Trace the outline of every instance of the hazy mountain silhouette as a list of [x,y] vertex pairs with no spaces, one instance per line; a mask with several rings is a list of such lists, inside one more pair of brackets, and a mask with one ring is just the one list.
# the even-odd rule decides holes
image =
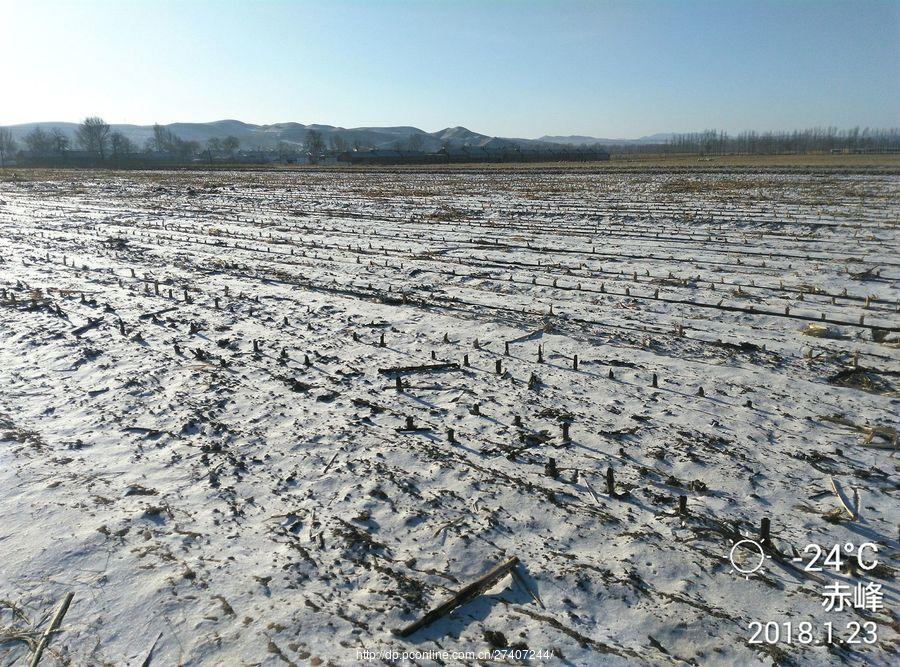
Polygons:
[[536,141],[558,144],[572,144],[576,145],[589,144],[601,144],[606,145],[629,144],[663,143],[673,137],[674,133],[659,133],[651,135],[645,136],[636,139],[617,139],[601,138],[579,135],[557,136],[546,135],[539,138]]
[[[336,138],[349,148],[356,146],[382,149],[400,147],[407,148],[412,145],[427,151],[435,151],[446,145],[455,149],[463,146],[496,148],[517,145],[523,148],[546,147],[555,144],[593,144],[642,143],[652,140],[663,141],[671,135],[654,135],[636,140],[612,140],[581,136],[547,136],[535,139],[493,137],[456,126],[430,133],[412,126],[347,128],[316,124],[306,125],[294,122],[279,123],[268,125],[255,125],[231,119],[200,123],[178,122],[162,126],[184,140],[205,143],[208,139],[235,136],[241,141],[241,147],[257,149],[274,148],[280,142],[303,144],[310,129],[320,132],[327,146],[332,146],[332,139]],[[70,122],[39,122],[7,126],[21,146],[25,136],[37,127],[47,130],[58,128],[73,138],[78,124]],[[141,147],[153,136],[153,125],[110,124],[112,131],[120,132]]]

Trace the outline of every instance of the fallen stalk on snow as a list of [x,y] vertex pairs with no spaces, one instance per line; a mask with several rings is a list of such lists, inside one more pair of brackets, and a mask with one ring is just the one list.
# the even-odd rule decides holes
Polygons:
[[71,333],[76,337],[81,335],[94,328],[98,327],[103,321],[103,317],[99,318],[88,318],[89,322],[86,324],[71,331]]
[[49,641],[52,633],[57,629],[66,613],[75,594],[69,591],[61,602],[48,627],[41,637],[36,648],[29,667],[37,667],[43,652]]
[[848,513],[852,520],[856,521],[859,517],[859,498],[858,494],[854,489],[854,501],[852,504],[851,502],[845,493],[841,484],[833,477],[830,477],[831,486],[841,505]]
[[582,478],[590,494],[594,501],[598,505],[602,505],[595,491],[586,476],[583,476]]
[[159,310],[149,313],[144,313],[139,316],[140,319],[150,319],[167,313],[172,311],[177,310],[177,306],[172,306]]
[[514,556],[504,563],[497,566],[484,575],[460,590],[443,603],[427,613],[416,621],[394,632],[400,637],[405,637],[447,615],[458,607],[472,600],[507,574],[513,571],[519,563],[519,558]]
[[435,364],[385,368],[379,368],[379,373],[388,375],[402,373],[429,372],[436,372],[448,370],[458,370],[460,364],[453,362]]

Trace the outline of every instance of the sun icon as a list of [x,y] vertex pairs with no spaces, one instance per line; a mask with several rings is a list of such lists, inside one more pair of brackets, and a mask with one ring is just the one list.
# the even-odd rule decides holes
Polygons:
[[[763,548],[760,544],[753,540],[749,539],[741,539],[732,546],[729,557],[732,567],[732,573],[742,575],[746,580],[761,568],[767,558]],[[749,555],[745,554],[745,550],[751,552]]]

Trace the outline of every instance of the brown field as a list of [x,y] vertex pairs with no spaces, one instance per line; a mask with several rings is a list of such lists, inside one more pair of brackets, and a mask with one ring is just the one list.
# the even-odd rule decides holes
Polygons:
[[[438,173],[459,171],[474,172],[516,171],[581,172],[656,172],[673,171],[689,173],[774,171],[779,172],[815,172],[900,174],[900,154],[839,155],[823,154],[789,155],[739,155],[717,156],[677,155],[637,155],[613,154],[609,162],[574,162],[423,165],[351,166],[341,165],[227,165],[186,167],[175,171],[271,171],[428,172]],[[8,167],[0,169],[0,181],[33,180],[65,180],[72,177],[73,172],[89,171],[84,169]],[[166,168],[167,172],[170,176],[173,170]]]
[[746,155],[712,156],[681,155],[677,156],[614,155],[608,165],[613,166],[642,166],[653,167],[672,166],[683,167],[704,166],[759,168],[780,167],[853,168],[867,169],[874,168],[900,168],[900,154],[838,155],[824,154],[807,154],[803,155]]

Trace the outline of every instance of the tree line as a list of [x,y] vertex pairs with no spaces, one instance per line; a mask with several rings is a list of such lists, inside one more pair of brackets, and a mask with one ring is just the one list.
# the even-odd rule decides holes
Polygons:
[[723,131],[707,130],[703,132],[676,134],[664,142],[608,146],[609,152],[630,153],[679,153],[709,155],[740,154],[760,155],[783,154],[796,154],[839,151],[856,152],[900,152],[900,130],[895,128],[887,129],[854,128],[842,129],[827,127],[792,131],[770,132],[747,131],[732,135]]
[[[240,141],[237,137],[229,136],[223,139],[213,138],[207,141],[205,147],[196,141],[184,140],[168,129],[158,124],[153,126],[153,133],[142,148],[121,132],[112,131],[110,125],[99,117],[88,117],[75,130],[74,143],[67,134],[58,128],[45,130],[38,125],[23,138],[28,157],[42,161],[65,161],[71,154],[73,147],[79,149],[96,161],[121,161],[125,159],[140,160],[153,154],[167,160],[175,162],[187,162],[199,156],[224,159],[233,158],[240,146]],[[0,166],[18,153],[20,149],[9,128],[0,128]]]
[[[197,141],[183,139],[169,129],[158,124],[153,126],[151,135],[141,147],[122,133],[115,131],[101,117],[88,117],[79,124],[72,139],[58,127],[46,130],[38,125],[23,138],[25,154],[19,153],[20,147],[8,128],[0,128],[0,166],[4,166],[13,156],[43,163],[71,163],[74,149],[82,151],[78,161],[86,158],[92,162],[138,162],[151,159],[179,163],[201,160],[226,162],[237,158],[241,143],[238,137],[210,138],[203,144]],[[332,136],[327,146],[321,133],[315,130],[308,130],[304,143],[280,142],[266,150],[284,161],[289,161],[304,156],[313,162],[319,161],[329,150],[335,154],[349,150],[349,144],[339,135]]]

